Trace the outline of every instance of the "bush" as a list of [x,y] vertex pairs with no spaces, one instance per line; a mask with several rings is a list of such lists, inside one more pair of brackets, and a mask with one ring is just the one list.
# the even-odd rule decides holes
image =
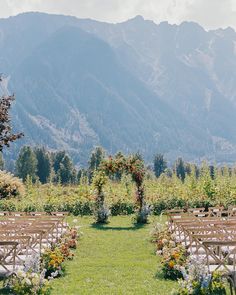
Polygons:
[[23,195],[25,192],[24,186],[22,182],[19,178],[15,177],[9,173],[8,173],[4,171],[0,171],[0,199],[12,197],[15,197]]
[[123,215],[127,215],[135,213],[134,204],[126,202],[119,201],[113,204],[112,203],[110,210],[111,210],[111,214],[112,216]]

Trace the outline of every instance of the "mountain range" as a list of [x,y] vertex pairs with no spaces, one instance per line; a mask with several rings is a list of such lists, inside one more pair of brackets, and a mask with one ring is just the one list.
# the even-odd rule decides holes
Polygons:
[[162,151],[171,162],[179,155],[190,161],[198,161],[204,158],[212,161],[229,163],[236,160],[236,32],[231,28],[207,31],[195,22],[184,22],[179,25],[172,25],[165,22],[158,24],[138,16],[125,22],[114,24],[60,15],[53,15],[31,12],[0,20],[0,69],[7,77],[9,91],[16,93],[16,101],[12,110],[14,129],[25,133],[24,139],[13,144],[5,153],[7,158],[15,157],[20,147],[25,144],[46,146],[50,149],[62,149],[68,151],[78,165],[85,165],[91,149],[97,145],[101,145],[110,153],[121,151],[128,153],[139,151],[150,162],[155,153]]

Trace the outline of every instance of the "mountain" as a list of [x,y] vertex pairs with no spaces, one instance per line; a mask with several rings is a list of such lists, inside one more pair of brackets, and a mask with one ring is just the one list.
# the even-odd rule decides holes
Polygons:
[[38,13],[26,13],[6,19],[0,19],[0,71],[9,76],[9,90],[16,93],[16,101],[12,113],[15,129],[25,132],[25,138],[12,145],[11,149],[6,152],[13,156],[22,144],[45,145],[51,149],[65,149],[72,155],[76,163],[84,165],[93,146],[102,144],[111,154],[121,150],[127,153],[139,150],[149,162],[155,152],[165,152],[170,160],[182,155],[189,160],[197,160],[204,158],[214,161],[232,162],[236,160],[236,131],[235,127],[236,95],[236,32],[229,28],[225,30],[206,31],[196,23],[185,22],[178,26],[163,22],[158,25],[139,16],[120,24],[110,24],[87,19]]

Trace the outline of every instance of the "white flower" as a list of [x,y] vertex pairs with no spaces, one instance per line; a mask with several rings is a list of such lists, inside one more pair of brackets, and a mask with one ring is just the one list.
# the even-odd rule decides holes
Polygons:
[[170,241],[169,243],[171,247],[175,247],[176,245],[177,244],[173,241]]
[[27,285],[31,286],[32,284],[29,278],[25,278],[25,281]]
[[162,243],[165,244],[169,243],[168,242],[168,240],[166,239],[162,239]]
[[26,273],[24,271],[20,270],[18,270],[17,273],[17,277],[21,278],[25,278],[26,277]]

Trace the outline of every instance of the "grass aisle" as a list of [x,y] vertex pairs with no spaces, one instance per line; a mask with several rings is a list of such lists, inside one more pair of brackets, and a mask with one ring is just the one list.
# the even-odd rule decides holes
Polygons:
[[130,215],[120,217],[111,217],[110,223],[104,226],[92,226],[93,218],[86,217],[78,218],[78,222],[82,227],[84,235],[81,240],[74,260],[67,263],[67,273],[65,277],[58,279],[53,282],[53,295],[71,295],[90,294],[88,295],[119,294],[125,295],[132,294],[153,294],[168,295],[174,287],[175,283],[156,278],[158,259],[154,254],[154,246],[149,241],[149,234],[152,224],[141,227],[136,227],[132,224]]

